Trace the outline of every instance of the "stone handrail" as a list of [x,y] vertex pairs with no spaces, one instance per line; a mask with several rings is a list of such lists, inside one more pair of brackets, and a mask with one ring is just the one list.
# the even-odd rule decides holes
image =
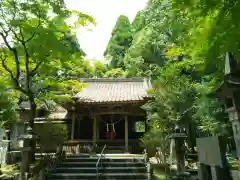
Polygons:
[[144,149],[143,153],[144,155],[143,154],[144,162],[147,164],[149,161],[149,157],[147,151],[147,149]]

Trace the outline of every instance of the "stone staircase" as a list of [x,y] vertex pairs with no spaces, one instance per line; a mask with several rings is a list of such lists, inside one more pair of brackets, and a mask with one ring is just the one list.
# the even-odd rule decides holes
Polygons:
[[[142,157],[128,154],[112,154],[106,155],[106,153],[102,159],[102,166],[99,167],[99,180],[121,180],[125,179],[130,180],[148,180],[147,174],[147,170],[146,166],[143,161]],[[97,179],[96,167],[96,163],[98,159],[98,155],[68,155],[65,161],[63,162],[54,170],[48,175],[47,180],[63,180],[61,179],[70,180],[86,180]]]

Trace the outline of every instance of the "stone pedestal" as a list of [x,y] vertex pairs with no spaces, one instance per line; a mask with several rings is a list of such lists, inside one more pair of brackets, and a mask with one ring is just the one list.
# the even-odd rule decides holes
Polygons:
[[20,180],[27,180],[28,177],[30,172],[29,169],[30,171],[29,156],[29,149],[31,148],[25,147],[27,148],[23,148],[21,153],[21,157],[20,172]]

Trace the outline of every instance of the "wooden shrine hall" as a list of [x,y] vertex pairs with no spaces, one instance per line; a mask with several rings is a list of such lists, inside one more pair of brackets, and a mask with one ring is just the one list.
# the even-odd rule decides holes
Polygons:
[[139,145],[138,141],[139,139],[147,129],[146,122],[146,115],[144,111],[141,107],[148,99],[147,91],[151,86],[149,79],[137,77],[139,78],[112,78],[80,79],[85,84],[84,89],[73,97],[75,104],[66,104],[64,108],[68,109],[68,118],[66,122],[68,126],[69,140],[67,143],[77,144],[90,144],[94,147],[102,147],[103,145],[120,147],[127,152],[132,152],[135,146]]

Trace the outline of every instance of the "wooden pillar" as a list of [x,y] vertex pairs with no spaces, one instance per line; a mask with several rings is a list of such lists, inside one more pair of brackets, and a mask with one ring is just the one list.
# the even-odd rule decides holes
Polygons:
[[78,138],[81,139],[81,124],[82,116],[80,116],[78,122]]
[[74,140],[75,128],[75,123],[76,117],[75,110],[72,114],[72,121],[71,134],[71,140]]
[[128,116],[125,116],[125,151],[128,152]]
[[96,146],[97,132],[97,119],[95,115],[93,118],[93,146],[95,147]]
[[97,140],[99,140],[99,130],[100,126],[99,128],[100,124],[100,121],[97,122],[97,128],[96,126],[97,130]]

